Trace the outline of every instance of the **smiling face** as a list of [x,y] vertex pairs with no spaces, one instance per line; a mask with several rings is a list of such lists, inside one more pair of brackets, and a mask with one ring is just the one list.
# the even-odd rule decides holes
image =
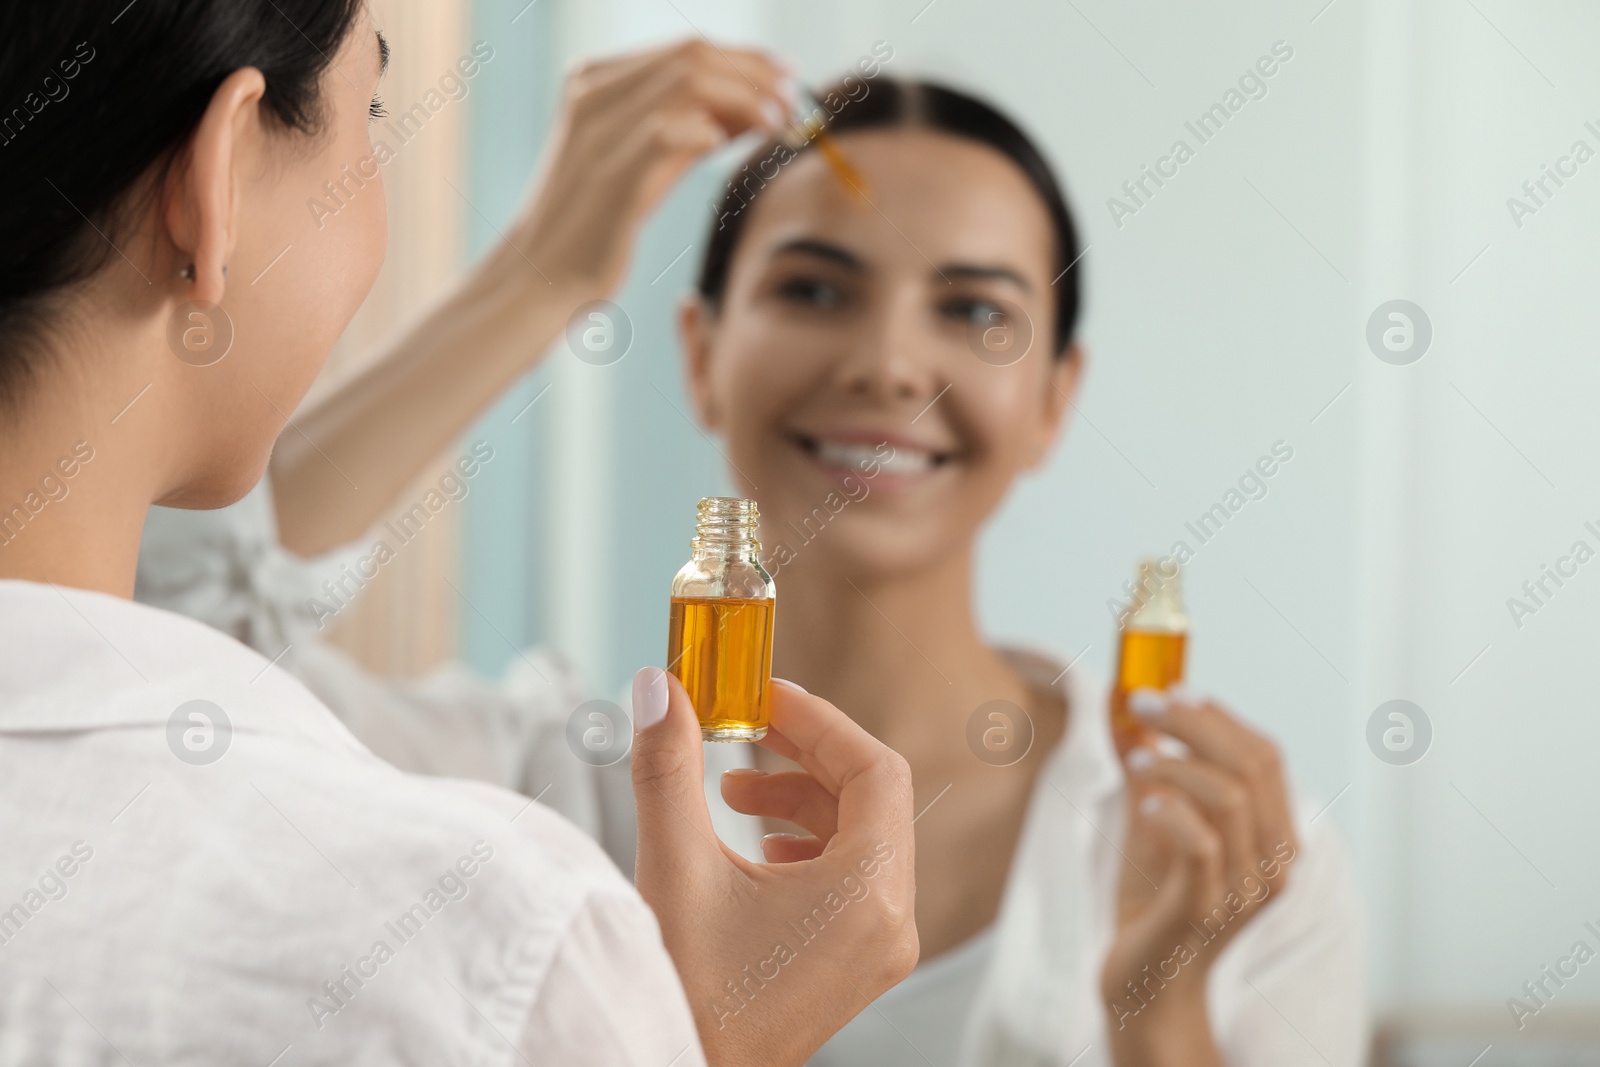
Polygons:
[[[817,152],[803,153],[755,198],[730,266],[726,291],[717,311],[696,299],[681,317],[691,389],[705,424],[722,433],[741,490],[759,502],[765,539],[795,541],[781,531],[842,497],[853,500],[803,554],[866,579],[928,567],[965,550],[1019,473],[1043,461],[1077,382],[1081,356],[1055,357],[1054,233],[1046,206],[1020,169],[1002,154],[973,140],[915,127],[862,130],[839,135],[837,143],[865,179],[871,204],[847,189]],[[1025,355],[996,358],[982,343],[985,330],[1033,339]],[[861,462],[891,455],[869,478]]]

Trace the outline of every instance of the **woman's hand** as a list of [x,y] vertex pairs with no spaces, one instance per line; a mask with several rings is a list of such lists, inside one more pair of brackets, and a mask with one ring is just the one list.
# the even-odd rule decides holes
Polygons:
[[699,40],[585,64],[567,79],[561,108],[535,195],[509,231],[511,253],[500,258],[512,269],[526,272],[523,255],[545,276],[531,281],[542,288],[547,280],[574,305],[609,295],[621,282],[638,228],[673,183],[699,157],[745,131],[772,131],[783,124],[791,107],[783,89],[788,75],[777,60],[764,52],[720,46]]
[[724,846],[715,836],[705,798],[703,744],[694,710],[679,680],[656,668],[644,668],[634,681],[635,739],[632,766],[638,816],[637,886],[657,915],[665,943],[679,970],[710,1065],[800,1065],[849,1019],[910,972],[919,954],[915,928],[911,778],[906,763],[827,702],[784,683],[773,684],[771,726],[761,744],[799,763],[806,773],[730,773],[723,781],[723,795],[735,810],[794,821],[814,837],[770,837],[762,844],[769,863],[751,863]]
[[1117,931],[1100,976],[1115,1062],[1121,1067],[1166,1067],[1223,1064],[1210,1034],[1205,1007],[1205,982],[1218,954],[1285,886],[1297,845],[1287,788],[1276,746],[1211,701],[1175,691],[1136,690],[1128,705],[1148,726],[1185,744],[1189,753],[1176,759],[1142,747],[1130,752],[1125,761],[1129,786],[1128,832],[1118,898]]

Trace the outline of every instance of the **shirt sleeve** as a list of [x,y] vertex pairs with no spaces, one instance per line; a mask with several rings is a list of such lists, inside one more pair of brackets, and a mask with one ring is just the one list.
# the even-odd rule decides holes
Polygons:
[[524,1062],[539,1064],[591,1064],[621,1067],[704,1067],[706,1063],[684,990],[663,944],[654,917],[642,900],[621,894],[599,893],[592,896],[570,925],[530,1011],[518,1048]]
[[1302,818],[1300,854],[1290,866],[1289,887],[1240,937],[1228,962],[1232,976],[1212,975],[1212,991],[1226,989],[1235,1001],[1231,1010],[1211,1013],[1228,1021],[1215,1035],[1229,1067],[1359,1067],[1367,1061],[1368,1032],[1363,927],[1358,897],[1341,838],[1332,820],[1306,826]]

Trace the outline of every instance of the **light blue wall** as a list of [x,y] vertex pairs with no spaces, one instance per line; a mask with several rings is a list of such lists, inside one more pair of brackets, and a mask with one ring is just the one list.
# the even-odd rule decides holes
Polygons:
[[[551,474],[557,406],[571,399],[555,388],[522,416],[517,415],[562,369],[609,390],[611,415],[601,490],[609,504],[588,534],[602,546],[606,573],[595,578],[603,639],[584,652],[585,681],[598,694],[619,692],[638,666],[661,662],[666,638],[666,598],[671,577],[687,557],[696,500],[728,490],[719,456],[688,420],[692,412],[683,391],[674,323],[676,302],[693,283],[711,214],[707,204],[731,164],[725,157],[698,168],[679,185],[644,230],[623,288],[614,298],[634,323],[634,343],[623,360],[605,368],[578,363],[559,339],[544,364],[481,421],[470,437],[488,439],[498,450],[468,501],[463,537],[462,654],[470,666],[497,677],[521,647],[562,641],[551,618],[555,573],[566,564],[553,556],[556,499]],[[473,35],[494,45],[497,55],[478,82],[470,127],[470,188],[475,207],[502,229],[521,203],[559,101],[563,21],[574,15],[556,0],[540,0],[518,17],[528,0],[477,0]],[[471,253],[478,254],[497,234],[475,211],[470,218]]]
[[[673,320],[679,299],[694,284],[711,212],[705,205],[719,179],[703,166],[678,188],[644,233],[632,272],[617,300],[633,319],[636,331],[634,350],[617,366],[615,472],[617,539],[614,552],[611,624],[614,640],[602,662],[607,693],[624,683],[640,665],[662,663],[667,639],[667,600],[671,578],[688,558],[697,499],[732,491],[719,455],[690,421],[694,413],[684,392],[680,350]],[[687,246],[690,250],[668,269],[668,265]]]
[[[497,450],[493,461],[483,469],[468,500],[463,524],[461,586],[468,602],[461,605],[461,646],[464,659],[478,670],[497,677],[519,647],[539,642],[544,627],[538,608],[544,581],[540,566],[545,472],[540,462],[546,423],[542,402],[517,419],[517,415],[547,382],[547,369],[530,375],[482,419],[467,439],[485,439]],[[475,0],[472,39],[486,41],[496,52],[475,83],[468,129],[469,254],[480,255],[522,203],[556,105],[559,76],[553,57],[555,9],[548,0],[528,6],[527,0]]]

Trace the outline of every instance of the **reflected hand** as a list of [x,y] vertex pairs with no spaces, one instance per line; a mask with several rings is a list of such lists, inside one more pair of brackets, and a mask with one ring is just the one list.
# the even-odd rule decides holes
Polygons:
[[[527,271],[524,254],[555,287],[578,302],[609,296],[621,282],[638,228],[675,181],[699,157],[745,131],[778,129],[790,109],[782,91],[787,75],[778,61],[766,53],[693,41],[585,64],[567,78],[560,111],[534,196],[508,233],[514,249],[499,259],[519,274]],[[545,288],[545,279],[533,276],[532,283]]]
[[679,680],[655,668],[644,668],[634,681],[635,740],[632,767],[639,826],[636,884],[657,915],[666,945],[677,966],[710,1064],[801,1064],[849,1019],[911,971],[919,953],[915,927],[911,779],[907,763],[827,702],[781,682],[772,686],[771,727],[760,744],[800,764],[804,772],[730,774],[723,779],[723,795],[736,811],[794,821],[814,836],[769,838],[763,845],[768,863],[750,863],[717,840],[705,799],[703,742],[694,710]]
[[1210,1034],[1205,1009],[1205,982],[1218,954],[1285,887],[1297,844],[1287,785],[1276,745],[1211,701],[1179,693],[1136,690],[1128,704],[1148,726],[1184,743],[1190,751],[1179,759],[1164,756],[1147,747],[1134,748],[1126,757],[1129,805],[1126,861],[1119,884],[1116,934],[1101,972],[1115,1061],[1120,1065],[1222,1064]]

